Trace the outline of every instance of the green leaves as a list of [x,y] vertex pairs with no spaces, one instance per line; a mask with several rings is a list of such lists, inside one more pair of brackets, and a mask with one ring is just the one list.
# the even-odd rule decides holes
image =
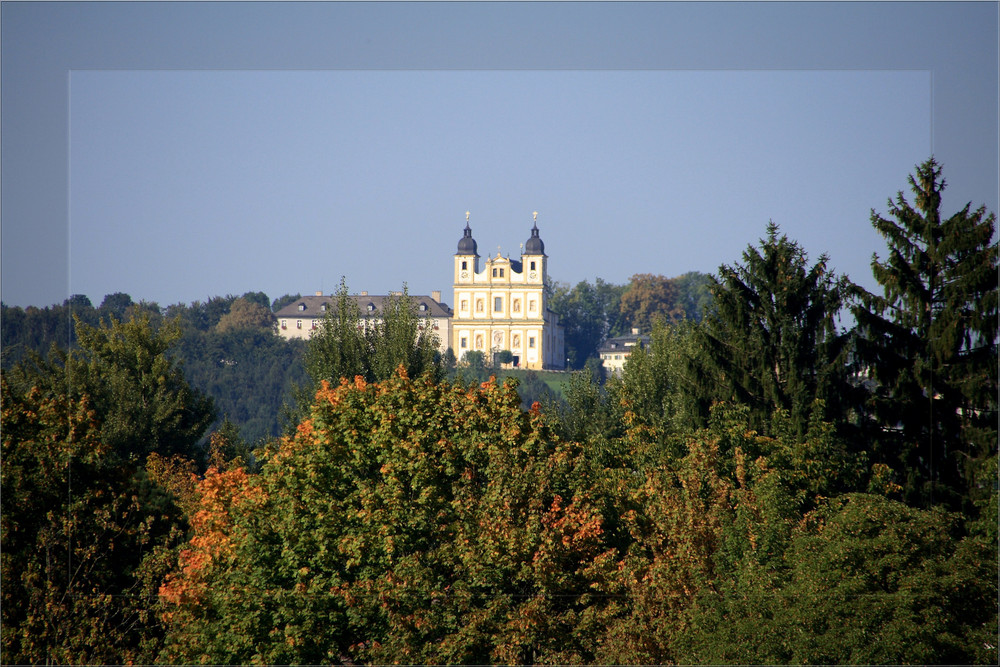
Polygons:
[[151,604],[163,570],[161,561],[143,559],[176,538],[180,513],[161,490],[127,467],[101,439],[102,428],[87,397],[47,396],[35,387],[21,394],[2,379],[3,428],[2,447],[3,468],[2,563],[3,663],[100,663],[151,662],[161,635]]
[[[425,376],[411,381],[403,372],[381,383],[369,384],[360,378],[333,388],[323,382],[307,420],[267,455],[260,477],[239,482],[229,493],[234,498],[259,498],[260,507],[240,504],[205,505],[182,567],[172,578],[164,608],[178,639],[170,643],[164,659],[225,661],[310,662],[347,659],[372,662],[524,661],[545,656],[591,656],[584,640],[573,636],[576,619],[600,570],[593,564],[607,550],[600,506],[590,495],[598,484],[577,446],[556,439],[539,413],[523,413],[513,384],[485,383],[477,389],[438,383]],[[218,495],[207,479],[202,483],[204,503]],[[251,594],[237,599],[227,594],[236,584]],[[176,592],[191,589],[204,592],[192,599]],[[241,629],[241,619],[258,619],[253,627]],[[211,544],[226,545],[224,553],[209,550]]]

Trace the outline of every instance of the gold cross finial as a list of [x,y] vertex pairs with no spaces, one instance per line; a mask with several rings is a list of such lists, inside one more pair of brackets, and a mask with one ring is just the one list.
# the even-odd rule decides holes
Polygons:
[[537,221],[538,212],[534,210],[533,214],[533,219],[536,223]]
[[470,212],[471,211],[466,211],[466,217],[467,223],[469,222]]

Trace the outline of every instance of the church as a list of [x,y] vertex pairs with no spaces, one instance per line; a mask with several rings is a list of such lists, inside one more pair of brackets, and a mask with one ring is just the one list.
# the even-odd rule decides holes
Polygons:
[[454,296],[451,329],[451,346],[459,361],[470,351],[482,352],[489,363],[497,352],[510,351],[515,367],[534,370],[551,369],[564,370],[566,360],[563,328],[558,322],[558,316],[548,309],[546,285],[547,273],[547,255],[537,227],[537,212],[531,235],[523,245],[520,260],[504,257],[499,251],[482,262],[467,219],[467,223],[454,258]]

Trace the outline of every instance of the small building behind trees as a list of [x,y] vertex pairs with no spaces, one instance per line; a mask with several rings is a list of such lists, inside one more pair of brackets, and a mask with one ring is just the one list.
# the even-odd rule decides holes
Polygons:
[[650,342],[650,337],[639,333],[639,328],[632,328],[631,334],[607,339],[598,351],[603,366],[609,375],[621,375],[625,364],[632,352],[637,347],[642,348],[648,346]]

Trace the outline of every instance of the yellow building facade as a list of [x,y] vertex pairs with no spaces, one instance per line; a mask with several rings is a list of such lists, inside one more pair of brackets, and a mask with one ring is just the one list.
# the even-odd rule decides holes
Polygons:
[[558,316],[548,309],[546,288],[547,259],[536,222],[518,260],[503,256],[499,251],[482,262],[468,222],[454,258],[454,295],[451,331],[451,346],[460,361],[469,351],[482,352],[488,363],[498,351],[511,351],[514,366],[533,370],[565,368],[565,349],[563,328],[558,324]]

